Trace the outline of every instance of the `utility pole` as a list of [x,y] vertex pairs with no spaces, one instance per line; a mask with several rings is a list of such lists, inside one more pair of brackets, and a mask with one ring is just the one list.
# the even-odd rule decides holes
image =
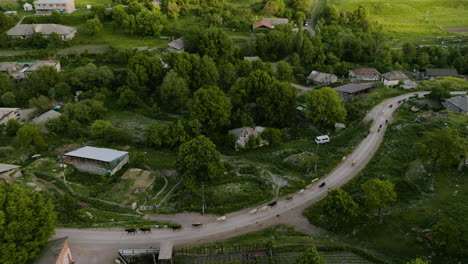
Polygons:
[[202,215],[204,215],[205,204],[204,189],[204,183],[202,180]]

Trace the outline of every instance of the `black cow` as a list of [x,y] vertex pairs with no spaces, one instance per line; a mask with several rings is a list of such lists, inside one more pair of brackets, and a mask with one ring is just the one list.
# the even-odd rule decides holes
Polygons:
[[138,231],[134,228],[128,228],[124,230],[128,233],[126,234],[136,234],[137,232]]
[[270,203],[267,205],[270,207],[275,207],[277,205],[277,201],[274,201]]
[[173,226],[171,227],[173,231],[178,231],[182,230],[182,226],[180,225],[175,225],[177,226]]
[[149,232],[151,233],[151,228],[140,228],[139,230],[144,233]]

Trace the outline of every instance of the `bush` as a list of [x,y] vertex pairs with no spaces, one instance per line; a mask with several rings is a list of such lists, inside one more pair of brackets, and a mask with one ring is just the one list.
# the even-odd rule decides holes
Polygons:
[[101,120],[95,120],[91,126],[91,136],[98,139],[101,139],[107,136],[108,131],[112,128],[111,124],[109,121]]
[[261,135],[260,135],[262,139],[268,142],[270,146],[275,146],[280,144],[281,142],[282,144],[282,134],[281,130],[274,128],[266,128]]
[[19,128],[21,128],[22,125],[21,124],[18,120],[14,119],[11,119],[7,121],[5,129],[6,133],[8,136],[12,136],[16,135],[17,132]]

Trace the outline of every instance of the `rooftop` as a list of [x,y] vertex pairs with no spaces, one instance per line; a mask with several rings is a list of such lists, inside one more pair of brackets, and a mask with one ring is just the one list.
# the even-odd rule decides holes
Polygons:
[[455,77],[459,76],[459,75],[456,69],[448,69],[434,68],[430,68],[426,70],[426,75],[429,76],[438,76],[436,77],[449,76]]
[[327,82],[332,83],[337,81],[337,76],[332,74],[319,72],[317,71],[313,71],[308,75],[307,79],[311,79],[317,82],[323,83]]
[[0,173],[1,173],[12,170],[13,169],[20,168],[20,166],[9,164],[0,163]]
[[468,113],[468,96],[464,95],[462,96],[458,96],[447,99],[445,101],[450,103],[461,109],[463,112]]
[[69,237],[62,237],[64,238],[60,238],[53,240],[49,241],[49,242],[41,252],[38,257],[33,263],[36,264],[45,264],[56,263],[58,257],[63,248],[65,243],[68,238]]
[[243,59],[247,61],[253,61],[261,59],[257,56],[253,56],[251,57],[244,57]]
[[174,40],[168,44],[169,48],[171,48],[177,50],[182,50],[186,47],[185,46],[184,38],[182,37],[179,38]]
[[28,36],[36,32],[43,33],[41,34],[48,35],[55,33],[61,35],[67,35],[76,32],[76,28],[57,24],[20,24],[15,26],[9,30],[7,32],[8,35],[17,36]]
[[280,24],[288,24],[289,22],[290,21],[286,18],[262,18],[262,22],[263,21],[274,26]]
[[33,2],[36,3],[41,4],[44,3],[63,3],[74,2],[74,0],[40,0]]
[[33,123],[41,124],[46,122],[51,119],[59,117],[61,115],[59,112],[52,110],[50,110],[33,119],[32,122]]
[[387,80],[405,80],[409,79],[407,75],[404,73],[400,71],[394,71],[390,72],[383,74],[383,77]]
[[373,68],[357,68],[352,70],[356,75],[380,75],[380,72]]
[[261,21],[253,23],[252,28],[253,26],[253,30],[254,29],[262,27],[265,27],[271,29],[275,28],[274,27],[273,25],[267,22],[264,21]]
[[94,147],[86,146],[71,152],[66,153],[65,155],[67,156],[76,157],[95,160],[106,162],[110,162],[123,156],[128,154],[128,152],[104,148],[100,148]]
[[344,85],[335,88],[333,89],[339,92],[350,93],[350,94],[359,92],[365,90],[370,89],[373,85],[375,83],[352,83]]

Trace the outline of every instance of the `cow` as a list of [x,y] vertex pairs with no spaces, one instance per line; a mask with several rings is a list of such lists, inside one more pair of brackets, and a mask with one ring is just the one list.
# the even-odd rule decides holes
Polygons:
[[196,228],[200,228],[204,225],[198,222],[197,223],[193,223],[192,226]]
[[266,210],[267,212],[268,206],[264,206],[260,208],[259,211],[265,212]]
[[293,199],[293,195],[288,195],[286,198],[286,200],[292,200]]
[[224,222],[226,220],[226,216],[223,216],[218,218],[215,220],[219,222]]
[[257,213],[258,209],[253,209],[249,211],[249,214],[253,215]]
[[302,189],[297,193],[299,194],[303,194],[305,190],[303,189]]
[[318,186],[321,188],[325,186],[326,184],[327,183],[323,182]]
[[180,225],[174,225],[176,226],[172,226],[171,229],[174,231],[178,231],[182,230],[182,226]]
[[277,205],[277,201],[272,201],[274,202],[271,202],[267,205],[270,207],[275,207]]
[[126,234],[136,234],[137,232],[138,231],[134,228],[128,228],[124,230],[128,233]]
[[151,233],[151,228],[140,228],[139,230],[144,233],[149,232]]

